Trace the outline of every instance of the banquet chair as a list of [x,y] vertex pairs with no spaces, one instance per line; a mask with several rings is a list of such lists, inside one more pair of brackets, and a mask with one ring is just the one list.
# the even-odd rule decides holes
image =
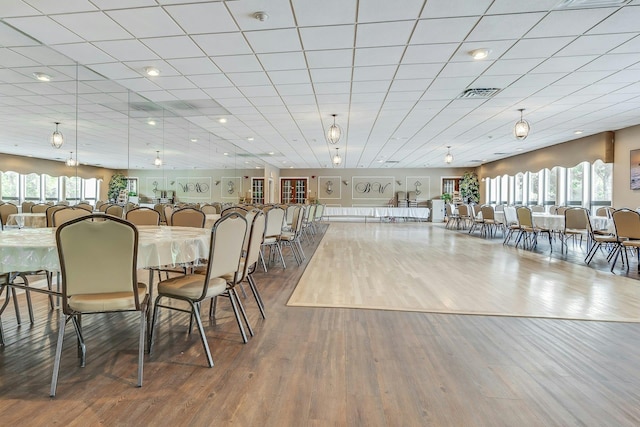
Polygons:
[[494,208],[490,205],[481,205],[482,219],[482,226],[480,231],[481,235],[492,237],[495,235],[495,231],[497,227],[497,223],[495,219],[495,215]]
[[527,207],[522,206],[516,210],[517,214],[518,222],[520,226],[518,235],[515,246],[517,247],[520,241],[524,238],[523,247],[529,246],[531,249],[537,246],[537,238],[540,233],[544,233],[548,234],[551,251],[553,250],[551,236],[551,231],[545,228],[538,227],[534,224],[531,210]]
[[31,207],[35,205],[35,203],[28,201],[24,201],[21,206],[22,210],[20,211],[23,213],[30,213],[31,211]]
[[458,215],[460,220],[461,226],[462,229],[466,229],[468,225],[472,225],[471,226],[469,230],[470,233],[473,226],[473,220],[470,213],[470,207],[467,205],[463,204],[458,206]]
[[589,234],[587,222],[589,224],[589,215],[587,209],[575,207],[566,210],[564,214],[565,217],[564,226],[560,236],[562,248],[568,247],[567,243],[570,238],[574,240],[574,246],[579,235],[580,237],[580,245],[582,244],[583,238]]
[[556,214],[559,215],[564,215],[565,211],[570,208],[567,206],[559,206],[556,210]]
[[447,218],[447,221],[445,225],[445,228],[450,228],[454,226],[458,227],[459,225],[459,215],[456,213],[454,213],[454,209],[452,204],[448,203],[445,203],[445,214]]
[[515,232],[520,230],[516,208],[512,206],[505,206],[504,209],[505,222],[503,225],[506,231],[504,239],[502,244],[507,244],[510,242],[511,238]]
[[77,208],[80,208],[85,210],[89,212],[93,212],[93,206],[87,203],[80,203],[74,206]]
[[113,204],[107,203],[103,203],[99,205],[98,210],[101,212],[106,212],[106,210]]
[[608,208],[607,210],[607,207],[599,207],[596,211],[595,215],[598,216],[606,217],[610,217]]
[[210,205],[203,205],[200,210],[206,215],[209,214],[217,214],[218,212],[218,208],[217,210],[216,206]]
[[406,192],[402,191],[398,191],[397,193],[396,191],[396,207],[405,208],[408,206],[407,198],[406,196]]
[[201,211],[194,208],[187,207],[187,208],[180,209],[175,211],[171,214],[170,221],[171,226],[191,227],[198,228],[204,228],[206,220],[206,215]]
[[[195,319],[209,367],[214,365],[202,322],[200,314],[201,302],[226,293],[230,300],[243,340],[247,342],[246,336],[238,310],[240,309],[247,322],[246,314],[234,287],[229,287],[227,281],[224,277],[230,275],[234,278],[240,267],[240,262],[247,226],[247,222],[244,217],[237,213],[230,213],[222,217],[212,228],[210,241],[209,260],[205,274],[189,274],[164,280],[158,283],[158,295],[155,300],[150,335],[149,350],[150,354],[153,348],[155,331],[160,307],[164,308],[189,313],[191,322]],[[161,303],[164,299],[185,301],[189,306],[188,310],[176,305],[168,305]]]
[[299,205],[292,204],[292,205],[285,206],[281,206],[285,211],[286,212],[285,217],[285,225],[284,229],[287,230],[291,230],[293,221],[293,216],[296,209]]
[[294,257],[298,265],[301,265],[306,258],[301,243],[301,235],[303,230],[304,214],[304,208],[300,206],[296,206],[294,213],[290,231],[283,231],[280,236],[280,242],[282,246],[289,246]]
[[[46,204],[35,204],[31,206],[31,208],[30,212],[33,213],[45,213],[50,206]],[[22,211],[24,212],[22,213],[28,213],[26,212]]]
[[[624,264],[626,262],[627,272],[629,269],[629,263],[627,249],[635,249],[637,257],[640,257],[640,213],[629,209],[621,209],[613,212],[613,218],[618,244],[615,250],[611,267],[612,272],[621,252]],[[638,265],[638,271],[640,271],[640,262]]]
[[52,221],[54,227],[58,227],[67,222],[71,220],[76,218],[85,217],[92,214],[84,209],[80,208],[67,207],[63,209],[57,210],[53,212]]
[[604,246],[608,249],[607,261],[610,261],[620,243],[618,237],[614,234],[607,234],[607,235],[596,233],[589,219],[587,223],[588,232],[591,245],[584,260],[587,265],[591,262],[598,250]]
[[108,215],[114,216],[119,218],[123,218],[124,214],[124,210],[122,206],[116,205],[111,205],[106,209],[104,213]]
[[282,230],[285,217],[285,211],[279,207],[274,207],[266,212],[266,224],[263,242],[261,249],[261,260],[265,272],[267,271],[265,259],[265,248],[269,248],[269,259],[275,259],[275,255],[279,255],[281,261],[284,269],[286,266],[280,244],[280,237]]
[[46,210],[46,214],[45,212],[46,218],[46,226],[49,227],[53,227],[53,216],[55,212],[59,210],[65,209],[68,207],[64,206],[60,206],[59,205],[55,206],[49,206]]
[[309,241],[315,241],[313,235],[315,234],[315,230],[313,227],[313,219],[315,216],[316,204],[312,204],[304,207],[304,215],[302,227],[302,234],[306,236]]
[[132,223],[137,226],[158,226],[160,223],[160,214],[156,210],[144,207],[140,207],[135,209],[131,210],[126,213],[126,220]]
[[[140,312],[139,328],[137,387],[142,386],[146,322],[149,296],[146,285],[137,281],[137,262],[138,232],[134,225],[120,218],[109,216],[91,214],[86,217],[77,218],[63,224],[56,230],[56,242],[59,255],[62,277],[61,302],[63,315],[59,316],[58,336],[51,384],[50,395],[55,397],[66,325],[71,320],[78,338],[78,354],[80,358],[80,366],[84,368],[86,361],[86,347],[80,317],[89,314],[123,312]],[[89,221],[95,218],[100,218],[102,221]]]
[[325,206],[324,204],[321,204],[317,206],[315,216],[315,222],[322,221],[322,220],[324,212]]
[[545,207],[542,205],[532,205],[531,207],[531,211],[533,212],[540,213],[544,213],[545,211]]
[[18,213],[18,209],[16,205],[14,205],[11,203],[5,203],[1,205],[0,206],[0,221],[2,229],[4,229],[7,224],[8,217],[11,215],[16,214]]
[[416,208],[417,206],[417,196],[415,191],[411,191],[407,192],[407,207],[412,208]]

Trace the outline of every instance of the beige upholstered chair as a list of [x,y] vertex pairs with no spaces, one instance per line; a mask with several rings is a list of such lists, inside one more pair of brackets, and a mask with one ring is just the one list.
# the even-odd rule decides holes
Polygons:
[[587,221],[588,232],[591,243],[591,246],[585,258],[585,262],[588,266],[595,255],[600,248],[604,247],[608,249],[607,261],[610,261],[615,254],[617,248],[620,246],[621,242],[615,234],[606,234],[596,233],[592,226],[591,222]]
[[0,206],[0,222],[3,230],[7,222],[9,215],[16,214],[18,213],[18,209],[17,206],[10,203],[5,203],[1,205]]
[[46,226],[49,227],[53,227],[53,215],[56,211],[68,208],[65,206],[49,206],[46,211]]
[[218,214],[216,206],[210,205],[204,205],[201,207],[201,211],[206,214],[204,215],[211,214]]
[[74,206],[77,208],[80,208],[85,210],[89,212],[93,212],[93,207],[91,204],[87,203],[80,203]]
[[71,220],[76,218],[85,217],[92,213],[85,210],[86,209],[78,208],[68,207],[66,208],[60,209],[53,212],[52,219],[52,223],[54,227],[58,227],[67,222]]
[[153,209],[159,213],[160,217],[160,223],[162,224],[167,224],[164,209],[164,204],[155,204]]
[[556,210],[556,214],[559,215],[564,215],[565,211],[570,208],[567,206],[559,206]]
[[[62,275],[62,313],[59,317],[59,330],[52,378],[50,395],[55,397],[66,323],[71,319],[78,337],[78,348],[82,367],[86,361],[86,350],[80,317],[88,314],[133,311],[140,312],[138,352],[138,374],[137,385],[141,387],[143,376],[143,362],[145,343],[146,316],[149,296],[146,285],[137,282],[137,260],[138,232],[134,225],[117,217],[92,214],[85,218],[78,218],[65,223],[56,230],[56,239]],[[86,220],[100,217],[101,221]]]
[[317,206],[315,216],[315,222],[322,221],[325,205],[323,204],[321,204]]
[[396,205],[397,207],[406,208],[408,205],[406,194],[407,193],[403,191],[399,191],[397,192],[396,193]]
[[583,208],[571,208],[566,210],[564,214],[565,218],[564,228],[561,235],[561,241],[564,248],[567,244],[568,239],[572,238],[575,244],[578,236],[580,236],[580,244],[582,244],[583,238],[588,236],[589,232],[588,224],[589,222],[589,215],[587,209]]
[[[464,204],[458,206],[458,215],[460,219],[461,227],[465,230],[469,224],[472,223],[472,219],[471,215],[469,211],[469,206]],[[468,231],[471,232],[471,229]]]
[[112,204],[108,203],[102,203],[98,208],[99,211],[102,212],[106,212],[106,211],[110,206],[114,206]]
[[[229,297],[239,327],[245,343],[247,341],[242,322],[238,309],[240,309],[246,321],[246,315],[234,287],[229,287],[224,276],[234,277],[240,269],[240,260],[247,227],[247,223],[244,217],[236,213],[232,213],[222,217],[213,227],[211,233],[209,260],[205,274],[189,274],[165,280],[158,283],[158,295],[155,300],[150,341],[150,352],[152,351],[156,325],[160,307],[190,313],[191,321],[195,319],[209,367],[213,367],[213,361],[201,319],[200,312],[201,302],[214,297],[225,294]],[[171,299],[184,301],[191,307],[188,311],[176,305],[166,305],[162,303],[164,299]]]
[[289,246],[293,255],[299,266],[306,258],[301,243],[301,236],[303,231],[304,213],[304,208],[301,206],[296,206],[293,216],[292,223],[290,231],[283,231],[280,236],[280,240],[281,246]]
[[552,251],[551,230],[545,229],[535,226],[531,210],[527,207],[518,207],[517,212],[518,222],[520,226],[518,237],[516,241],[516,247],[524,237],[523,246],[528,246],[533,249],[537,244],[537,238],[539,233],[544,233],[548,234],[549,242]]
[[413,208],[417,207],[417,196],[415,191],[411,191],[407,192],[407,206],[411,208]]
[[531,207],[531,211],[533,212],[540,213],[544,213],[545,211],[545,207],[542,205],[532,205]]
[[505,222],[503,225],[506,230],[505,236],[502,244],[507,244],[509,243],[514,232],[518,231],[519,233],[520,227],[517,214],[516,208],[512,206],[505,206],[504,209]]
[[287,230],[291,230],[293,221],[293,216],[296,209],[300,205],[293,204],[291,205],[279,206],[284,209],[285,209],[285,229]]
[[[33,213],[45,213],[50,206],[46,204],[36,204],[32,206],[30,212]],[[27,212],[22,211],[25,213]]]
[[273,207],[265,212],[266,216],[266,224],[264,237],[262,245],[261,256],[263,267],[266,273],[265,248],[269,248],[269,252],[268,256],[270,260],[275,258],[276,255],[280,257],[283,267],[286,268],[280,244],[280,237],[284,223],[285,217],[285,211],[279,207]]
[[22,208],[22,213],[30,213],[31,211],[31,207],[35,205],[35,203],[28,201],[24,201],[21,206]]
[[168,226],[172,226],[171,219],[172,215],[174,211],[174,210],[173,206],[169,205],[163,205],[163,209],[165,221]]
[[609,215],[609,213],[607,207],[599,207],[596,211],[595,215],[597,216],[608,217]]
[[198,228],[203,228],[205,224],[206,219],[206,215],[201,211],[194,208],[189,208],[189,207],[174,211],[171,216],[170,223],[171,226],[193,227]]
[[119,218],[123,218],[124,210],[122,206],[116,205],[111,205],[105,210],[105,214],[108,215],[114,216]]
[[[621,209],[613,212],[612,216],[615,227],[618,245],[615,249],[611,270],[612,272],[621,252],[623,256],[623,262],[625,262],[627,267],[627,272],[629,269],[629,258],[627,252],[627,248],[636,249],[637,256],[640,256],[640,213],[629,209]],[[637,269],[640,271],[640,262]]]
[[482,219],[482,227],[480,231],[483,235],[490,237],[494,237],[497,224],[495,219],[495,215],[494,208],[490,205],[481,205]]
[[160,222],[160,214],[156,210],[148,208],[142,207],[131,210],[126,213],[126,220],[134,224],[134,225],[143,226],[145,225],[158,226]]

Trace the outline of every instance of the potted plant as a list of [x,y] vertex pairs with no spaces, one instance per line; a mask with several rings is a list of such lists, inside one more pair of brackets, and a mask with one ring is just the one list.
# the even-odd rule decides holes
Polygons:
[[108,186],[108,199],[113,201],[114,203],[117,202],[118,197],[120,193],[120,191],[126,189],[127,185],[126,177],[122,173],[118,172],[111,177]]
[[452,197],[451,193],[443,193],[441,197],[442,201],[443,199],[445,203],[451,203],[452,201]]
[[480,199],[479,188],[479,182],[477,174],[474,172],[467,171],[464,174],[460,182],[460,194],[462,199],[464,203],[468,204],[473,203],[478,203]]

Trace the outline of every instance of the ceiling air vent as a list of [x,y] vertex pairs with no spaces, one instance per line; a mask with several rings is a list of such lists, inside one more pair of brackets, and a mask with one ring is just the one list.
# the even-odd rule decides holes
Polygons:
[[561,0],[553,9],[584,9],[589,8],[612,7],[619,7],[628,4],[632,0]]
[[492,97],[498,93],[502,89],[496,88],[468,88],[457,97],[460,99],[487,99]]
[[383,163],[390,164],[397,164],[400,162],[398,161],[392,160],[388,160]]

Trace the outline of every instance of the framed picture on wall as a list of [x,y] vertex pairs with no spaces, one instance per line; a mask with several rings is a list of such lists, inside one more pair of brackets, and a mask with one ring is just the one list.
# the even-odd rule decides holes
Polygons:
[[630,150],[630,187],[632,190],[636,190],[640,189],[640,149]]

